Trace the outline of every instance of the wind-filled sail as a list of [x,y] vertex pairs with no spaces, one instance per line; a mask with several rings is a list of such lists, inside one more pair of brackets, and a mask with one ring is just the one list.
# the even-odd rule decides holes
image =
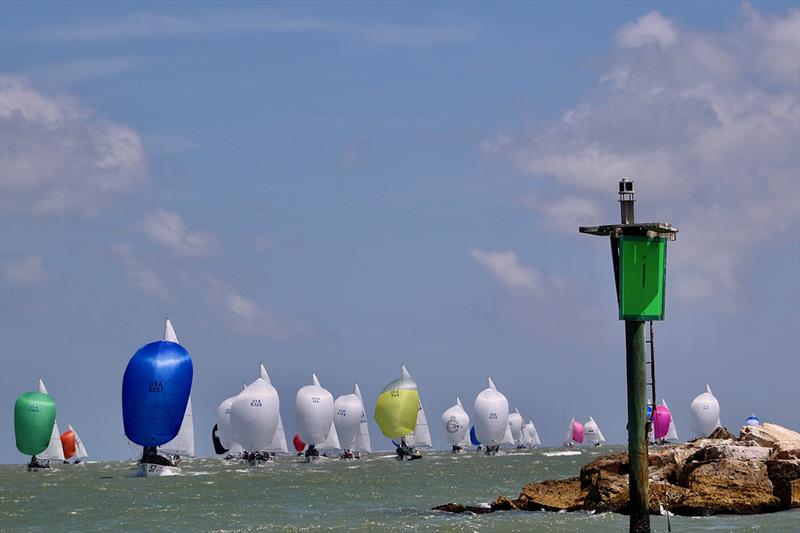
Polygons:
[[355,450],[370,453],[372,452],[366,410],[359,386],[355,384],[354,392],[358,398],[361,404],[361,413],[359,427],[356,435]]
[[475,426],[473,425],[470,429],[469,436],[471,444],[476,446],[480,446],[481,444],[477,436],[477,431]]
[[293,444],[294,447],[297,452],[301,452],[305,449],[306,445],[307,444],[301,440],[298,434],[295,434],[292,440]]
[[719,403],[712,393],[708,384],[706,384],[706,392],[699,395],[693,400],[690,407],[690,411],[692,416],[692,431],[700,437],[706,437],[712,433],[715,429],[721,425],[719,417],[720,411]]
[[665,438],[668,433],[670,425],[672,421],[671,413],[667,407],[663,405],[659,405],[654,407],[653,420],[653,432],[655,440],[661,440]]
[[82,459],[88,456],[83,443],[77,433],[71,425],[68,425],[68,430],[61,434],[60,438],[63,451],[63,455],[65,459],[70,459],[74,457],[78,460]]
[[489,446],[496,446],[502,444],[506,438],[506,433],[508,429],[508,402],[505,396],[497,391],[494,382],[489,377],[488,387],[478,394],[474,402],[475,424],[478,437],[483,444]]
[[342,449],[335,426],[332,420],[330,426],[328,434],[323,442],[318,444],[317,447],[320,449],[325,449],[329,450],[336,449]]
[[[50,438],[48,446],[44,451],[38,454],[40,459],[64,461],[64,455],[60,437],[60,432],[58,427],[57,420],[54,420],[51,430]],[[47,390],[41,377],[38,381],[38,388],[40,393],[44,394],[48,394]]]
[[508,422],[510,429],[513,443],[519,444],[525,444],[522,440],[522,430],[524,423],[523,418],[519,411],[519,409],[515,409],[515,412],[509,414],[508,418]]
[[355,393],[339,396],[334,403],[334,423],[342,450],[351,450],[355,449],[356,437],[361,424],[360,424],[363,413],[361,401]]
[[570,422],[565,439],[565,444],[569,445],[575,442],[579,444],[582,444],[584,440],[584,426],[573,418]]
[[278,393],[272,385],[259,377],[239,394],[231,405],[230,419],[232,440],[244,450],[250,452],[267,451],[272,444],[278,424],[280,407]]
[[[606,441],[599,427],[591,416],[588,421],[583,425],[584,434],[589,440],[592,444],[597,445],[601,444]],[[582,440],[578,442],[582,442],[583,438]]]
[[532,446],[538,446],[542,444],[539,437],[538,432],[533,423],[530,419],[526,425],[526,431],[528,435],[529,440],[528,444]]
[[501,442],[499,443],[502,445],[514,445],[515,443],[511,430],[510,426],[507,425]]
[[55,402],[48,394],[37,392],[28,392],[21,395],[15,402],[14,417],[15,436],[17,449],[22,453],[28,455],[38,455],[48,448],[56,416]]
[[191,396],[188,400],[182,423],[178,434],[171,440],[160,447],[161,451],[168,454],[184,456],[194,457],[195,453],[193,423],[192,407]]
[[405,437],[406,443],[410,446],[423,446],[428,447],[432,446],[432,441],[429,427],[424,409],[420,399],[415,431]]
[[315,374],[312,374],[312,384],[301,387],[297,392],[295,405],[296,409],[296,419],[297,431],[301,439],[309,445],[319,445],[324,444],[333,425],[333,399],[332,394],[321,386]]
[[441,418],[444,434],[447,441],[451,446],[459,446],[463,444],[469,430],[469,416],[463,408],[459,398],[456,399],[456,404],[444,411]]
[[745,424],[747,426],[758,426],[760,425],[760,421],[756,416],[754,412],[751,416],[746,419]]
[[212,441],[215,453],[218,455],[222,455],[228,452],[230,450],[224,446],[219,437],[219,427],[216,423],[212,429]]
[[417,386],[404,366],[401,365],[401,377],[387,384],[379,395],[374,412],[374,416],[383,434],[391,439],[399,439],[414,432],[417,422],[419,406],[419,395]]
[[[224,448],[229,449],[233,443],[233,435],[231,427],[231,407],[238,395],[227,398],[221,403],[217,410],[217,437]],[[225,452],[217,452],[221,454]]]
[[125,433],[129,440],[142,446],[159,446],[171,440],[178,434],[187,406],[191,389],[193,369],[190,353],[179,344],[169,341],[155,341],[141,347],[132,357],[128,364],[123,377],[122,396],[123,418]]

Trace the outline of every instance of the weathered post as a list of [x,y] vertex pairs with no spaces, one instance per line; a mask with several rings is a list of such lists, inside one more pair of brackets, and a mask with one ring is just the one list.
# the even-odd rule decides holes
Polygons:
[[645,320],[663,320],[666,240],[675,240],[677,230],[666,223],[654,223],[636,224],[634,217],[634,195],[633,182],[623,178],[619,183],[621,224],[578,228],[581,233],[610,237],[620,319],[625,320],[628,432],[630,515],[630,533],[650,533],[648,494],[648,467],[646,421],[646,393],[647,381],[645,339]]

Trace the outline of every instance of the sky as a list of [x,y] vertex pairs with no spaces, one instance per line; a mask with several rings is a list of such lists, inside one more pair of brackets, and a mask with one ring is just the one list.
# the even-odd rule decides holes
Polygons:
[[[560,445],[569,419],[594,417],[610,442],[626,442],[624,324],[618,319],[608,242],[578,233],[577,226],[618,222],[617,181],[624,176],[635,180],[637,221],[669,221],[681,231],[668,250],[665,321],[655,323],[658,397],[667,399],[681,436],[690,437],[688,405],[708,382],[721,404],[722,424],[737,429],[750,414],[797,429],[800,421],[800,16],[796,2],[246,3],[5,2],[0,3],[0,463],[25,462],[14,446],[13,401],[43,378],[57,405],[59,427],[73,424],[94,459],[129,459],[122,428],[121,380],[129,358],[140,346],[161,337],[166,315],[195,362],[192,396],[198,454],[213,455],[210,436],[218,404],[258,377],[258,363],[264,362],[277,389],[288,436],[294,434],[294,395],[315,373],[334,396],[350,393],[358,381],[370,413],[378,394],[405,363],[418,384],[436,446],[445,442],[438,418],[459,396],[468,411],[489,376],[526,419],[532,418],[545,445]],[[370,418],[374,448],[391,448]]]

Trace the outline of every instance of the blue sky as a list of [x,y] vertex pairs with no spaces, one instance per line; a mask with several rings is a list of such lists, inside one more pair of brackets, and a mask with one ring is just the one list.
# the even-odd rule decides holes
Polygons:
[[294,395],[314,371],[335,396],[348,393],[358,380],[370,410],[379,391],[406,364],[418,382],[437,444],[441,444],[438,416],[460,396],[468,410],[489,375],[526,418],[533,418],[546,445],[559,443],[569,418],[596,419],[611,442],[625,439],[624,326],[617,320],[608,243],[577,234],[577,225],[617,221],[616,180],[631,175],[637,186],[637,220],[669,220],[682,231],[669,250],[666,321],[656,325],[659,393],[671,406],[682,436],[689,436],[688,405],[708,381],[722,404],[722,422],[733,429],[754,411],[763,419],[800,426],[799,242],[800,16],[795,3],[253,3],[5,3],[0,4],[0,289],[0,462],[21,462],[13,440],[12,402],[42,376],[57,402],[60,425],[75,425],[94,458],[127,458],[121,422],[120,381],[129,357],[139,346],[160,336],[167,313],[195,362],[193,401],[199,453],[212,454],[209,433],[218,403],[255,378],[262,360],[281,395],[283,419],[292,435]]

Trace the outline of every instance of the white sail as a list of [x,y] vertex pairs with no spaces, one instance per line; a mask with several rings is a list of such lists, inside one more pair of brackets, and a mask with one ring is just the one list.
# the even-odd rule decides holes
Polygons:
[[464,441],[468,443],[469,417],[462,405],[459,398],[457,398],[456,404],[444,411],[441,417],[442,425],[446,440],[450,445],[455,446],[463,445]]
[[406,442],[409,446],[426,447],[432,447],[432,441],[426,415],[421,401],[420,399],[418,410],[418,415],[415,429],[413,433],[405,437]]
[[83,443],[78,434],[76,430],[70,425],[68,425],[68,430],[73,432],[75,440],[76,448],[75,455],[76,459],[83,459],[89,456]]
[[231,407],[238,395],[227,398],[220,404],[217,410],[217,424],[218,428],[217,435],[223,447],[229,450],[234,441],[231,426]]
[[[664,438],[664,440],[671,441],[678,441],[679,438],[678,435],[675,423],[673,416],[670,416],[670,422],[667,433]],[[661,403],[664,408],[669,409],[664,399],[663,398]]]
[[503,445],[514,445],[515,441],[512,434],[511,427],[507,425],[506,430],[503,436],[502,440],[500,444]]
[[572,444],[573,432],[573,426],[575,422],[575,418],[572,418],[568,426],[568,428],[565,436],[564,443],[565,445],[569,445]]
[[243,450],[251,452],[266,451],[272,444],[280,416],[280,406],[278,394],[274,387],[259,377],[244,389],[236,398],[231,405],[230,421],[233,441],[239,444]]
[[316,446],[320,449],[328,450],[335,449],[343,449],[340,443],[336,429],[333,421],[331,421],[331,425],[328,433],[323,442]]
[[267,451],[286,453],[288,453],[288,449],[284,427],[282,421],[281,415],[279,413],[278,418],[278,422],[274,436],[271,444]]
[[165,327],[164,340],[170,342],[179,343],[173,327],[168,317],[165,321]]
[[524,422],[523,418],[519,411],[519,409],[515,409],[515,413],[510,413],[508,417],[508,422],[510,429],[512,437],[512,443],[519,444],[524,444],[522,441],[522,429]]
[[502,444],[509,429],[508,424],[508,402],[505,396],[497,391],[493,381],[489,378],[487,388],[477,395],[474,404],[475,424],[478,437],[483,445],[490,446],[496,446]]
[[364,415],[362,403],[356,394],[341,395],[334,401],[334,425],[336,429],[342,449],[354,450],[355,446],[356,437],[360,427],[361,420]]
[[699,395],[692,401],[690,408],[692,419],[692,431],[697,435],[701,437],[708,437],[715,429],[721,425],[719,417],[720,411],[719,403],[712,393],[708,384],[706,384],[706,392]]
[[588,421],[584,425],[585,437],[589,439],[589,442],[594,445],[598,445],[604,443],[605,439],[599,427],[591,416]]
[[[41,459],[52,460],[58,460],[62,461],[65,459],[63,451],[63,447],[60,438],[60,432],[56,421],[53,425],[49,444],[47,448],[41,453],[37,457]],[[48,394],[47,390],[42,379],[39,377],[38,384],[38,389],[40,393]]]
[[194,457],[195,453],[193,423],[191,396],[187,404],[179,432],[172,440],[159,447],[160,451],[167,454]]
[[369,434],[368,421],[365,408],[359,386],[356,383],[354,392],[361,403],[361,414],[358,432],[357,431],[354,451],[363,451],[368,453],[372,452]]
[[538,446],[542,444],[539,437],[538,432],[533,423],[530,419],[526,425],[526,429],[528,436],[529,441],[528,444],[532,446]]
[[229,450],[229,455],[233,457],[237,457],[241,455],[242,454],[244,450],[243,450],[242,446],[235,442],[233,442]]
[[312,384],[299,389],[296,396],[296,417],[297,432],[301,440],[309,445],[321,445],[325,443],[333,425],[334,410],[332,394],[321,386],[315,374],[312,374]]

